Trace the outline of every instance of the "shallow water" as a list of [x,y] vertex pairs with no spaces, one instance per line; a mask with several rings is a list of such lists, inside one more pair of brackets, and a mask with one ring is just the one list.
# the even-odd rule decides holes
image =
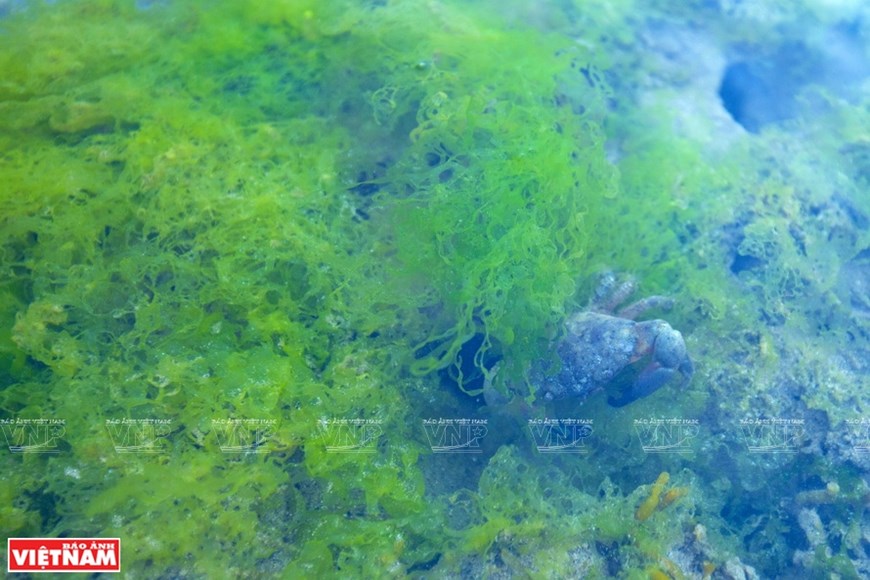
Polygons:
[[[219,1],[214,3],[90,0],[0,5],[0,424],[7,449],[0,450],[0,530],[7,537],[121,538],[122,572],[141,577],[615,577],[624,578],[865,577],[869,574],[870,358],[870,174],[868,8],[858,1],[640,2]],[[654,358],[650,349],[589,398],[548,401],[537,383],[559,366],[557,352],[569,314],[608,300],[596,293],[603,271],[638,285],[607,310],[653,295],[673,297],[675,307],[645,311],[640,319],[664,318],[683,338],[695,372],[621,408],[610,406]]]

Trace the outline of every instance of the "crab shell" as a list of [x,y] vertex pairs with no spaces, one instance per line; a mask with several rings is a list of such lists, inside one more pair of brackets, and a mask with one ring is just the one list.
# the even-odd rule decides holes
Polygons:
[[[572,316],[566,323],[566,335],[558,342],[559,367],[554,374],[547,372],[543,365],[533,370],[531,379],[538,389],[537,394],[547,400],[570,398],[584,399],[594,392],[611,386],[620,391],[618,395],[609,397],[608,402],[614,406],[622,406],[654,392],[680,374],[684,385],[693,375],[693,365],[688,355],[682,335],[661,319],[641,322],[592,311],[583,311]],[[639,372],[632,372],[635,362],[650,360]],[[626,381],[613,381],[626,376],[630,378]]]

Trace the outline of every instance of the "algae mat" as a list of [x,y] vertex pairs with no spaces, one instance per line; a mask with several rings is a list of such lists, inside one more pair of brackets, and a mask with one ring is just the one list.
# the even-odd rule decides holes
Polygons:
[[[859,2],[408,1],[143,2],[71,1],[0,3],[0,428],[0,531],[7,537],[122,538],[122,571],[132,577],[741,577],[831,573],[850,578],[868,574],[870,307],[870,121],[868,117],[868,9]],[[605,394],[557,404],[536,400],[528,371],[536,361],[551,361],[566,315],[584,307],[605,269],[638,278],[641,295],[666,294],[677,301],[672,312],[651,312],[682,331],[697,370],[689,385],[670,384],[625,408],[610,408]]]

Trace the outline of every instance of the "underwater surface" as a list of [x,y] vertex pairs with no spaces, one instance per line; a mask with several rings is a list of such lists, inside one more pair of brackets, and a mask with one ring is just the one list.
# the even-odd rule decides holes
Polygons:
[[[245,0],[183,1],[0,1],[0,531],[4,537],[121,538],[121,572],[131,578],[867,578],[870,567],[870,6],[861,0]],[[564,393],[587,376],[564,371],[568,355],[615,367],[586,388]],[[574,341],[590,309],[602,315],[583,337],[625,332],[636,342]]]

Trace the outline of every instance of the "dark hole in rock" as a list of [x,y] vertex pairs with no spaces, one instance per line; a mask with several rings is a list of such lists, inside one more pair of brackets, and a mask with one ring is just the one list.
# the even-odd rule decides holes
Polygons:
[[765,125],[790,119],[797,114],[796,95],[806,84],[821,81],[827,69],[825,58],[801,42],[785,43],[771,54],[761,54],[733,62],[725,69],[719,89],[719,96],[725,108],[736,122],[742,125],[748,132],[757,133]]
[[765,261],[754,256],[744,255],[736,253],[729,269],[735,274],[738,274],[743,271],[750,270],[764,266]]
[[740,61],[729,65],[726,69],[719,88],[719,96],[723,105],[733,119],[751,133],[757,133],[765,124],[783,120],[791,115],[793,95],[788,94],[787,89],[768,68],[759,64]]

